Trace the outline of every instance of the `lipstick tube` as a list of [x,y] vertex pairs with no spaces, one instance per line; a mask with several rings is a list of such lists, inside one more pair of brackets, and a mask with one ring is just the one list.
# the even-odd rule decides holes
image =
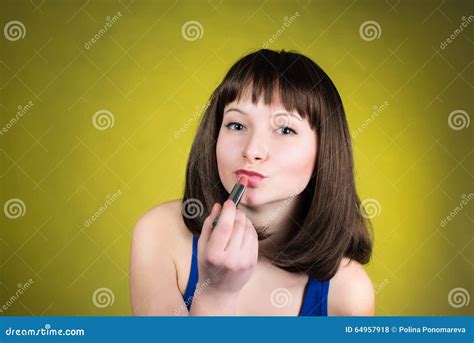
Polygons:
[[[248,181],[246,177],[241,177],[239,181],[235,184],[228,198],[234,202],[235,206],[238,206],[246,188],[248,183]],[[216,225],[220,216],[220,211],[215,218],[212,223],[212,224],[213,229]]]

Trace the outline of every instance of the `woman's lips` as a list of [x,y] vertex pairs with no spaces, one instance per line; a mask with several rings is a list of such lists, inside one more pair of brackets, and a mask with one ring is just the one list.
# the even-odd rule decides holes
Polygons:
[[250,176],[246,174],[240,173],[236,173],[238,180],[241,176],[245,176],[247,178],[249,187],[256,187],[260,185],[266,178],[265,177],[255,176]]

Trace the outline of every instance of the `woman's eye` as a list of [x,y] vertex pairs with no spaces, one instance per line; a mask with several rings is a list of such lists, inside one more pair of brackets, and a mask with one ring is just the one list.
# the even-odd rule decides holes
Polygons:
[[277,130],[283,129],[285,133],[283,134],[285,135],[292,134],[296,134],[296,132],[292,129],[289,127],[281,127]]
[[[240,131],[244,129],[245,127],[241,124],[234,122],[232,122],[224,126],[231,130]],[[281,127],[276,131],[283,131],[283,135],[286,135],[297,134],[292,128],[288,127]]]
[[240,131],[243,127],[244,126],[238,123],[233,122],[231,123],[230,123],[226,125],[225,126],[230,129],[233,130],[235,130]]

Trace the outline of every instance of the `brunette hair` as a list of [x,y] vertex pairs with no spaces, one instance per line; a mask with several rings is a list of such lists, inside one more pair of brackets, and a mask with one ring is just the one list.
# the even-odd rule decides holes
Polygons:
[[311,59],[299,53],[262,49],[242,57],[232,66],[211,96],[192,145],[187,166],[183,203],[195,201],[202,205],[202,216],[191,216],[182,211],[185,224],[193,234],[199,236],[204,220],[214,203],[223,203],[229,195],[220,181],[216,157],[216,144],[223,117],[223,111],[226,105],[242,97],[244,90],[251,90],[252,102],[256,104],[262,96],[266,105],[271,104],[273,96],[279,96],[284,107],[289,111],[296,110],[303,118],[307,118],[310,126],[317,134],[317,156],[313,174],[305,190],[302,214],[298,219],[290,239],[274,249],[275,253],[269,257],[273,264],[291,272],[302,272],[320,280],[330,279],[334,276],[343,257],[355,260],[362,264],[369,263],[372,251],[372,228],[362,211],[355,185],[351,139],[341,99],[335,86],[326,73]]

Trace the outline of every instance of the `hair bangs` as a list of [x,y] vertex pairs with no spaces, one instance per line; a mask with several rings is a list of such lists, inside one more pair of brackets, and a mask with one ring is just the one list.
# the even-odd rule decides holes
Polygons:
[[284,52],[279,53],[269,50],[260,50],[241,59],[231,68],[224,78],[216,93],[218,113],[221,119],[226,105],[249,97],[254,105],[262,100],[267,106],[278,100],[288,112],[296,111],[303,119],[307,119],[312,129],[318,126],[318,112],[320,97],[318,93],[318,81],[323,77],[314,72],[315,68],[308,68],[307,64],[313,62],[302,57]]

